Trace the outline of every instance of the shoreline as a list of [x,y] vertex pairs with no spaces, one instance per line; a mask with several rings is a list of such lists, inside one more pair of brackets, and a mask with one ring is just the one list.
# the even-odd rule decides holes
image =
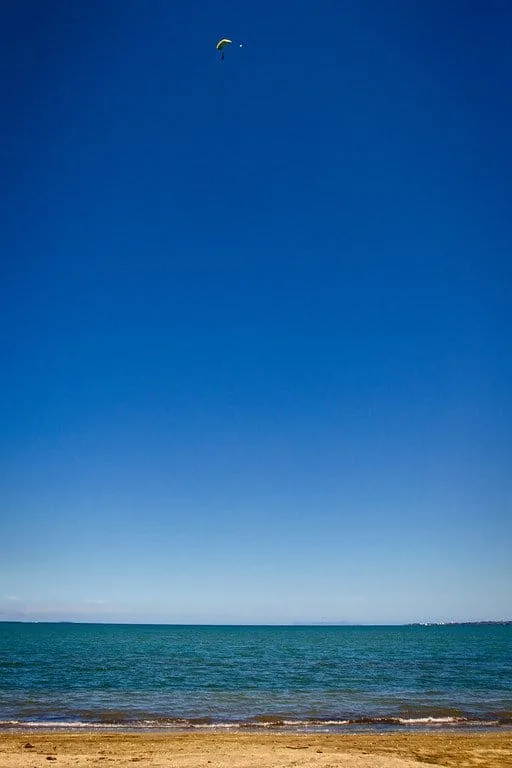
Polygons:
[[42,720],[22,721],[14,719],[0,720],[0,733],[46,733],[155,734],[232,734],[317,735],[389,734],[442,733],[512,733],[512,717],[491,720],[451,717],[439,717],[397,718],[389,717],[348,720],[293,720],[273,717],[238,721],[212,721],[206,718],[164,718],[133,720],[68,720]]
[[505,768],[512,765],[512,730],[488,732],[433,731],[400,733],[370,732],[357,734],[268,732],[262,733],[177,732],[106,732],[70,731],[66,733],[36,730],[0,732],[0,765],[4,768],[39,768],[53,761],[61,768],[78,768],[96,766],[126,766],[136,761],[143,768],[254,768],[296,768],[299,764],[313,768],[332,768],[337,765],[346,768],[409,768],[423,765],[457,767]]
[[155,735],[172,737],[176,735],[222,735],[235,737],[244,735],[261,736],[271,735],[275,737],[286,736],[313,737],[334,736],[417,735],[432,734],[445,735],[512,734],[512,724],[448,723],[426,723],[410,725],[394,725],[373,723],[360,725],[313,727],[277,726],[273,724],[263,725],[216,724],[208,725],[182,725],[168,726],[164,725],[77,723],[62,724],[51,723],[19,724],[4,723],[0,725],[0,738],[3,734],[20,735],[37,735],[41,736],[55,734],[77,736],[81,734],[115,735]]

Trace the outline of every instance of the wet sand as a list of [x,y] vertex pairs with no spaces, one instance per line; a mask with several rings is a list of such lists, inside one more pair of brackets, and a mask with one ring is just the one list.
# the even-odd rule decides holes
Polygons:
[[265,734],[183,733],[164,734],[91,733],[0,733],[0,768],[40,768],[54,764],[59,768],[80,768],[134,766],[146,768],[300,768],[407,768],[423,765],[492,768],[512,768],[512,731],[488,733],[455,733],[451,732],[344,735],[330,734]]

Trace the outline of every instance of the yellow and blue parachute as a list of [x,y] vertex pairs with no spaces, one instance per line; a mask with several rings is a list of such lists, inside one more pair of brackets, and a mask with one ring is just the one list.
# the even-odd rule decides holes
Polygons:
[[224,49],[232,44],[232,40],[225,38],[221,38],[223,39],[220,39],[216,46],[217,52],[218,50],[221,54],[221,58],[223,61],[224,57]]

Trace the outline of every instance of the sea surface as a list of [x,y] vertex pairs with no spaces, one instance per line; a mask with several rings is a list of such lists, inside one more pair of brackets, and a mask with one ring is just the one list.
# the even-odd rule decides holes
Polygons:
[[363,627],[309,626],[264,627],[11,623],[0,623],[0,728],[32,727],[125,729],[242,728],[336,731],[374,729],[466,727],[512,728],[512,625]]

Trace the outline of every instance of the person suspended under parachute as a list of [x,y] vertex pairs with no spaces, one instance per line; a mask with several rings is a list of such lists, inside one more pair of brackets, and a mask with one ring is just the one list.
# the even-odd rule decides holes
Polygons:
[[232,44],[232,40],[225,38],[223,38],[217,43],[216,48],[220,53],[221,54],[220,59],[224,61],[224,49],[230,45]]

